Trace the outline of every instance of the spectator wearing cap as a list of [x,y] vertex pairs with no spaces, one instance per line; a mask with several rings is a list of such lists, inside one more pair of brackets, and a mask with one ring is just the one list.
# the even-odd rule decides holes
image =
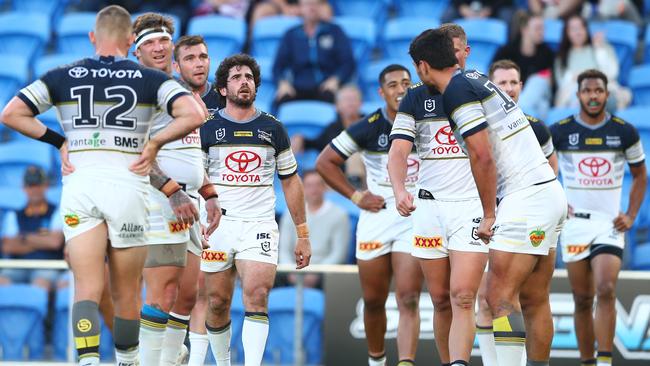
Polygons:
[[[25,171],[23,189],[27,197],[27,202],[25,208],[15,211],[9,211],[4,216],[2,224],[2,253],[4,258],[15,259],[63,259],[63,248],[64,238],[62,230],[62,221],[59,216],[57,206],[48,202],[45,195],[48,185],[48,180],[45,172],[40,167],[32,166]],[[21,283],[28,283],[49,290],[54,283],[58,281],[62,274],[62,270],[46,269],[11,269],[0,270],[0,284]]]

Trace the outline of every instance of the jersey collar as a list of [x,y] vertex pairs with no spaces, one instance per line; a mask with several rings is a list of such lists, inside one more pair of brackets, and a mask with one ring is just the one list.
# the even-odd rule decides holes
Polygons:
[[610,113],[606,112],[604,119],[600,122],[594,125],[590,124],[587,123],[582,120],[579,113],[576,113],[574,116],[575,121],[579,124],[588,129],[595,130],[603,126],[609,121],[611,117]]

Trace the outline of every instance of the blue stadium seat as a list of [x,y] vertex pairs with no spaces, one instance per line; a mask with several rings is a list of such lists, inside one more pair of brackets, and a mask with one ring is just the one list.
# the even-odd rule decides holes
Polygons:
[[35,12],[48,15],[52,20],[56,20],[57,16],[63,13],[64,9],[67,4],[68,0],[13,0],[13,8],[15,11],[30,12]]
[[650,107],[646,105],[646,106],[633,107],[622,110],[616,113],[619,117],[634,125],[637,129],[639,133],[642,143],[646,152],[650,151],[649,150],[650,144],[650,121],[647,116],[650,116]]
[[187,35],[202,35],[206,42],[211,58],[222,59],[233,54],[240,53],[246,38],[246,25],[243,20],[219,15],[205,15],[207,16],[194,17],[189,20]]
[[290,136],[296,133],[299,133],[309,138],[314,138],[330,123],[336,119],[336,110],[333,104],[319,101],[301,100],[284,103],[279,107],[278,114],[278,118],[285,126]]
[[334,18],[334,23],[340,26],[350,40],[356,62],[357,62],[358,68],[363,67],[369,60],[376,43],[376,27],[373,21],[365,17],[342,16]]
[[633,67],[630,73],[629,82],[629,86],[632,90],[633,98],[633,105],[638,106],[646,106],[650,105],[650,64],[641,65]]
[[[180,18],[176,15],[168,13],[160,12],[163,16],[171,18],[173,22],[174,26],[174,31],[172,35],[174,41],[176,41],[180,36],[180,32],[181,22]],[[135,20],[141,15],[145,13],[134,13],[136,14],[131,14],[132,21],[135,22]]]
[[369,101],[362,103],[361,110],[361,112],[364,116],[374,112],[380,108],[384,108],[385,104],[383,100],[371,100],[373,101]]
[[563,20],[557,19],[546,18],[544,21],[544,41],[555,51],[557,51],[562,38],[564,24],[563,26]]
[[578,112],[578,107],[559,107],[557,108],[551,108],[548,113],[545,121],[548,126],[550,126],[557,122],[574,114]]
[[[271,319],[269,331],[269,342],[267,348],[271,349],[274,356],[274,364],[289,365],[294,365],[293,349],[294,339],[294,318],[296,291],[293,287],[272,288],[269,298],[269,318]],[[303,319],[302,340],[304,348],[306,364],[320,364],[322,360],[323,334],[322,326],[324,315],[325,296],[321,290],[305,288],[303,295]],[[279,360],[277,357],[279,352]]]
[[463,27],[467,35],[468,43],[471,48],[471,53],[468,62],[468,69],[477,69],[478,71],[486,73],[490,63],[497,49],[506,43],[507,39],[507,25],[504,21],[490,18],[484,19],[460,19],[453,21]]
[[449,5],[449,0],[440,0],[436,1],[428,0],[394,0],[394,4],[396,8],[397,12],[400,17],[426,17],[437,22]]
[[84,57],[90,57],[94,54],[92,53],[84,55],[72,53],[59,53],[57,54],[53,54],[41,57],[37,60],[34,69],[34,77],[38,78],[44,75],[48,71],[58,67],[70,64]]
[[89,39],[88,33],[94,29],[96,17],[96,13],[91,12],[66,13],[62,18],[58,27],[55,31],[57,35],[56,39],[58,52],[62,53],[75,54],[77,58],[84,57],[90,57],[94,55],[95,51],[94,47]]
[[24,170],[30,165],[36,165],[41,167],[46,171],[50,170],[52,163],[51,152],[48,144],[36,141],[28,141],[24,142],[11,142],[0,145],[0,181],[2,186],[16,187],[17,188],[22,187]]
[[22,188],[12,187],[0,187],[0,211],[7,210],[19,210],[26,206],[27,200],[26,196]]
[[[645,49],[644,56],[644,62],[646,63],[650,63],[650,27],[646,27],[646,29],[644,39],[644,51]],[[646,1],[644,2],[650,6],[650,1]]]
[[2,55],[2,67],[0,67],[0,106],[4,106],[16,93],[16,92],[28,82],[29,78],[29,58],[23,55]]
[[315,169],[316,165],[316,161],[320,152],[310,149],[305,151],[294,154],[298,165],[298,172],[302,175],[306,171]]
[[410,72],[413,83],[417,82],[418,78],[415,68],[413,64],[408,57],[404,57],[400,58],[393,58],[380,60],[372,63],[362,70],[360,70],[360,86],[364,97],[364,101],[371,102],[384,102],[378,92],[379,84],[379,75],[384,68],[392,64],[399,64],[406,67]]
[[40,13],[14,12],[8,12],[6,13],[0,13],[0,53],[5,54],[18,54],[28,58],[31,65],[37,57],[41,55],[50,37],[50,20],[48,16]]
[[373,20],[376,25],[378,31],[382,30],[388,17],[388,13],[390,2],[393,0],[332,0],[331,3],[337,16],[343,16],[364,17],[368,19]]
[[430,18],[420,17],[401,17],[392,19],[387,22],[383,37],[383,51],[387,58],[391,58],[406,59],[410,60],[408,52],[411,41],[423,31],[431,28],[435,28],[439,26],[439,22]]
[[633,65],[638,42],[639,28],[633,22],[618,20],[611,20],[603,22],[590,22],[589,29],[592,35],[600,31],[604,32],[607,40],[615,49],[618,59],[620,67],[619,80],[622,84],[627,85],[629,73]]
[[276,53],[283,36],[288,29],[301,23],[300,17],[274,16],[259,19],[255,24],[252,34],[252,55],[257,58],[260,57],[270,57],[271,59],[275,59]]
[[[29,285],[8,285],[0,287],[0,316],[3,320],[0,324],[0,344],[2,348],[2,360],[24,360],[24,350],[27,345],[29,349],[29,359],[37,359],[42,357],[43,349],[32,349],[37,345],[29,339],[35,335],[44,334],[44,319],[47,312],[47,292],[43,289]],[[44,342],[39,346],[44,348]],[[41,357],[34,356],[39,353]]]

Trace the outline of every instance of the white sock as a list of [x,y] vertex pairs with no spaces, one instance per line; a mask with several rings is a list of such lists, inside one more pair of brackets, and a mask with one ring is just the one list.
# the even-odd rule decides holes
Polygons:
[[[126,350],[122,350],[116,349],[116,365],[125,366],[139,366],[140,364],[138,361],[138,346]],[[143,363],[142,365],[148,365]]]
[[[206,323],[207,333],[207,337],[209,340],[213,355],[217,363],[217,366],[230,366],[230,353],[231,331],[231,322],[228,322],[225,326],[218,328],[209,327]],[[193,353],[193,342],[191,352]],[[203,354],[205,358],[205,350]],[[190,337],[193,336],[191,332]],[[207,348],[206,344],[205,348]],[[260,361],[261,363],[261,356]]]
[[378,358],[376,357],[369,356],[368,361],[368,365],[371,366],[385,366],[386,364],[386,358],[385,353],[384,355]]
[[162,345],[162,352],[160,365],[165,366],[172,366],[176,365],[177,360],[184,342],[190,317],[189,315],[181,315],[171,312],[170,314]]
[[79,361],[78,365],[81,366],[98,366],[100,365],[100,361],[99,357],[93,356],[87,356],[89,357],[84,357],[79,359]]
[[[189,331],[190,349],[190,355],[188,363],[188,366],[202,366],[204,365],[208,347],[210,343],[207,334],[202,334],[196,333]],[[229,363],[230,356],[228,352],[228,361]],[[228,340],[228,344],[231,342]]]
[[497,359],[495,343],[494,339],[493,326],[482,326],[476,325],[476,333],[478,340],[482,361],[484,366],[498,366]]
[[141,314],[140,322],[139,343],[140,352],[139,357],[140,362],[143,366],[148,365],[160,365],[163,342],[165,335],[169,314],[162,311],[149,305],[144,305]]
[[269,321],[267,313],[257,312],[246,312],[242,331],[242,340],[244,351],[244,366],[260,366],[262,361],[269,330]]
[[599,366],[611,366],[612,364],[612,354],[613,353],[609,352],[598,351],[596,361],[597,359],[596,365]]
[[523,321],[523,315],[519,312],[514,312],[506,316],[504,316],[493,320],[494,335],[495,341],[495,349],[499,366],[520,366],[522,361],[523,355],[525,348],[525,329]]

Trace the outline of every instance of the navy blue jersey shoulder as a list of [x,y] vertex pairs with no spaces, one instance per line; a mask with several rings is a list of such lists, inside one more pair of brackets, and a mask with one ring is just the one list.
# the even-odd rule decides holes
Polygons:
[[276,156],[280,153],[290,148],[290,141],[286,130],[282,123],[273,116],[265,112],[261,112],[259,116],[248,122],[242,123],[234,122],[230,120],[222,115],[223,111],[218,111],[210,116],[210,119],[201,127],[200,131],[202,150],[208,152],[210,147],[221,145],[228,146],[270,146],[275,149]]
[[204,95],[202,97],[203,102],[205,103],[206,107],[210,113],[213,113],[220,109],[224,108],[225,104],[220,95],[216,89],[215,90],[216,86],[212,85],[208,92]]
[[[486,76],[475,70],[457,72],[451,79],[443,94],[443,104],[444,109],[450,117],[454,112],[457,108],[470,103],[479,102],[493,94],[497,88],[489,80]],[[450,123],[454,129],[456,124],[450,118]],[[486,85],[494,87],[489,89]]]
[[533,130],[538,141],[541,146],[545,145],[551,138],[551,135],[549,129],[543,121],[539,119],[532,116],[525,114],[526,118],[527,118],[530,125]]
[[637,130],[633,125],[616,116],[612,116],[601,126],[595,129],[589,128],[576,121],[575,116],[561,120],[551,126],[550,130],[556,150],[561,151],[591,151],[614,150],[624,151],[638,142],[640,138]]
[[406,94],[400,102],[399,111],[401,113],[407,114],[417,121],[432,118],[447,118],[443,105],[442,96],[437,90],[429,87],[422,83],[418,83],[413,85],[408,89]]
[[345,130],[348,134],[362,150],[366,150],[372,152],[387,152],[389,148],[389,138],[392,127],[392,125],[385,117],[382,109],[379,109],[374,112],[366,116],[361,120],[355,123]]

